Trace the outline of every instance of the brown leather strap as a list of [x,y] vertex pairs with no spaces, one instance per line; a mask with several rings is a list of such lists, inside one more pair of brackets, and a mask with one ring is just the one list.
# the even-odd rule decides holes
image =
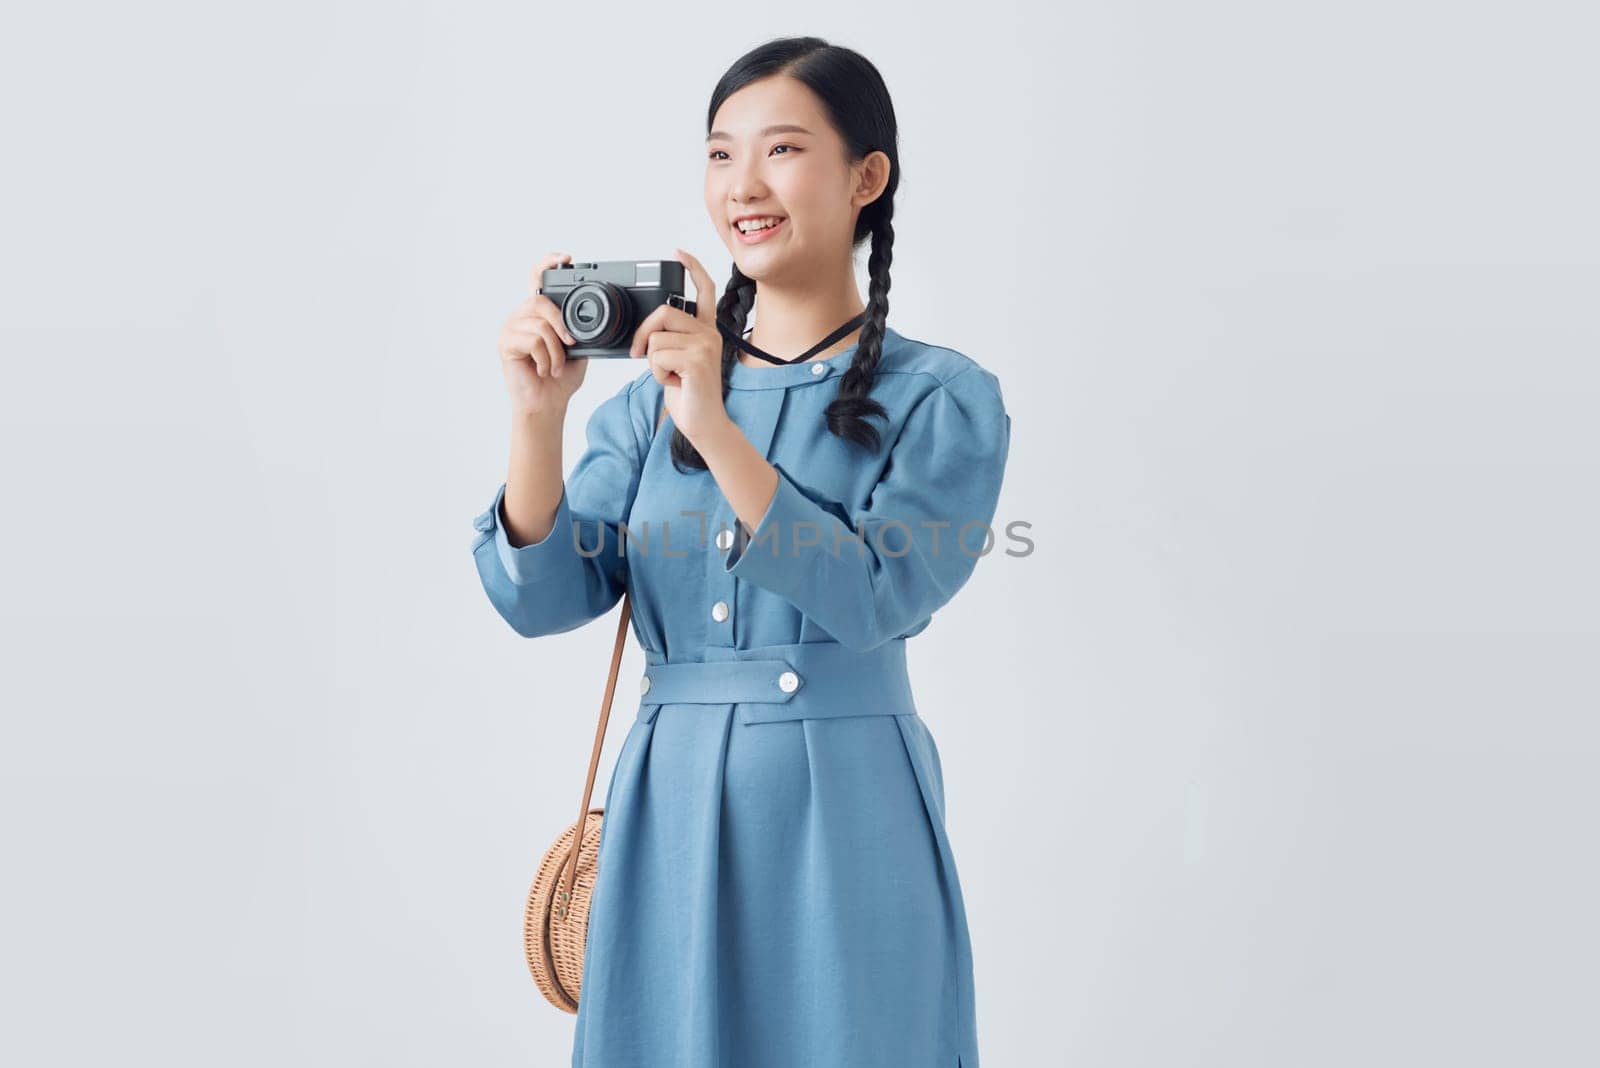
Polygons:
[[[623,596],[612,657],[599,715],[599,719],[571,848],[565,867],[563,882],[564,897],[558,895],[558,900],[569,900],[575,878],[577,863],[599,761],[607,729],[609,716],[620,667],[620,662],[631,615],[630,596],[625,592]],[[664,398],[656,425],[658,431],[666,413]]]

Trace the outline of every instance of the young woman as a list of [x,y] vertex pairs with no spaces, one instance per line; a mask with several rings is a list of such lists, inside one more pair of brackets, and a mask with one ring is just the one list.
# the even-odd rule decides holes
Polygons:
[[[942,771],[936,746],[912,699],[905,645],[962,586],[986,551],[1009,448],[1010,424],[996,376],[958,351],[911,339],[886,325],[898,160],[895,115],[880,73],[858,53],[810,37],[772,41],[741,58],[717,84],[708,113],[705,206],[736,267],[720,302],[700,262],[682,253],[697,288],[698,315],[663,306],[638,326],[631,354],[650,365],[602,402],[587,421],[587,449],[562,481],[562,423],[589,361],[566,358],[562,314],[546,296],[532,296],[506,322],[499,346],[514,413],[509,477],[477,524],[475,563],[490,601],[516,632],[531,637],[569,631],[605,613],[630,591],[633,627],[647,658],[639,705],[607,787],[572,1058],[576,1068],[978,1068],[972,956],[956,864],[945,828]],[[870,237],[868,301],[857,293],[851,252]]]

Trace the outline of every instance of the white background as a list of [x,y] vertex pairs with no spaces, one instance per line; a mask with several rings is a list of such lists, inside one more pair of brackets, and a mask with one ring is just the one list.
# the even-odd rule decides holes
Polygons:
[[[863,51],[885,74],[902,129],[890,322],[905,335],[962,350],[1000,377],[1015,431],[998,521],[1032,523],[1032,556],[993,554],[911,650],[917,699],[939,745],[974,946],[984,1068],[1596,1064],[1597,754],[1597,249],[1594,32],[1577,5],[1391,3],[839,4],[788,6],[354,4],[37,6],[10,17],[4,38],[3,563],[4,1060],[17,1065],[565,1065],[573,1020],[543,1002],[521,962],[521,907],[538,855],[575,814],[616,617],[533,643],[494,614],[471,565],[472,521],[504,477],[510,420],[493,342],[539,255],[559,248],[585,259],[667,258],[682,244],[725,282],[729,259],[701,203],[705,107],[723,69],[766,37],[810,32]],[[641,365],[595,367],[567,425],[570,468],[589,410]],[[596,797],[632,714],[639,655],[631,641]]]

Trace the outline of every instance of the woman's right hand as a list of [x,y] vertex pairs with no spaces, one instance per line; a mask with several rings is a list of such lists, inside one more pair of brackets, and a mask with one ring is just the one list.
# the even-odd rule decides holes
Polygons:
[[530,279],[531,296],[517,307],[503,325],[497,346],[514,413],[534,415],[563,415],[570,399],[584,381],[589,360],[585,358],[567,360],[565,345],[576,343],[563,324],[560,308],[549,298],[539,292],[543,271],[570,261],[570,254],[557,252],[547,255],[533,269]]

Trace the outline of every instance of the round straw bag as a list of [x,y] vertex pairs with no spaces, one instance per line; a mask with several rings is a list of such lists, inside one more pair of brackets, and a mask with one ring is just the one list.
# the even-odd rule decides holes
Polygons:
[[629,597],[624,593],[616,641],[578,819],[568,826],[545,853],[529,891],[524,920],[524,943],[528,969],[547,1000],[565,1012],[576,1013],[581,984],[590,902],[595,883],[604,809],[589,806],[599,758],[603,744],[630,613]]
[[[590,903],[598,871],[598,857],[603,821],[603,808],[589,806],[606,731],[631,612],[630,596],[624,592],[612,656],[577,821],[568,826],[545,853],[530,888],[524,916],[524,944],[527,966],[548,1002],[569,1013],[576,1013],[581,988]],[[655,427],[659,428],[667,412],[663,404]]]

